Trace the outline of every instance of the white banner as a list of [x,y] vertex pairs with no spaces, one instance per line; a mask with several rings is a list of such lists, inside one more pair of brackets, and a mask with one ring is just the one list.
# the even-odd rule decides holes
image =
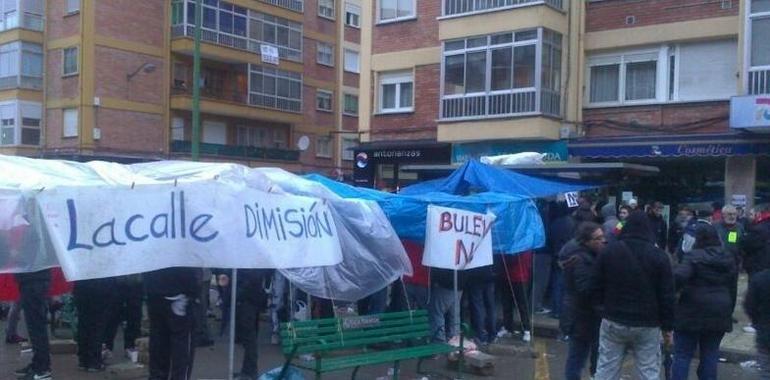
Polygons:
[[341,261],[341,249],[332,211],[323,200],[293,195],[273,194],[247,188],[236,190],[224,184],[209,182],[178,185],[154,185],[122,188],[110,187],[60,187],[43,191],[36,196],[60,264],[69,280],[75,280],[131,274],[178,266],[229,268],[291,268],[334,265]]
[[469,211],[430,205],[428,208],[426,228],[426,239],[422,265],[431,267],[461,270],[474,268],[493,264],[492,251],[492,226],[496,218],[493,213],[482,214]]

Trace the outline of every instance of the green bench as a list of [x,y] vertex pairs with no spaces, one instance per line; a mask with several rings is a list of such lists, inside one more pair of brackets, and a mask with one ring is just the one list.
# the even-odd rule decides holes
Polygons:
[[[364,316],[356,316],[313,320],[285,323],[281,325],[282,347],[286,360],[278,380],[282,380],[289,367],[298,356],[311,354],[314,360],[296,360],[294,366],[315,372],[316,379],[320,379],[323,373],[346,369],[354,368],[351,379],[355,379],[360,366],[393,363],[393,379],[398,379],[400,360],[418,359],[417,371],[422,374],[421,365],[424,359],[440,354],[446,354],[462,351],[463,343],[462,334],[459,348],[443,343],[432,343],[427,313],[424,309]],[[462,368],[462,355],[458,355],[460,359],[458,370]]]

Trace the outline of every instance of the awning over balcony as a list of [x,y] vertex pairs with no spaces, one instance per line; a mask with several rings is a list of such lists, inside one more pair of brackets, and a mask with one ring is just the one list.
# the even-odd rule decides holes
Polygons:
[[569,155],[586,158],[635,158],[696,157],[720,157],[746,155],[770,155],[770,137],[738,133],[726,133],[722,134],[665,135],[595,138],[588,138],[573,140],[568,144]]

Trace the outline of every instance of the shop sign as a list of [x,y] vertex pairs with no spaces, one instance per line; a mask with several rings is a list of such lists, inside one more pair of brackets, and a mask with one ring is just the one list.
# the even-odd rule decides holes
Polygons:
[[754,96],[737,96],[731,98],[730,107],[730,128],[762,129],[770,128],[770,96],[765,95],[763,96],[756,95]]
[[452,148],[452,163],[456,164],[460,164],[472,159],[478,159],[484,156],[493,156],[526,152],[533,152],[545,154],[544,162],[562,162],[568,160],[568,153],[566,141],[555,141],[541,142],[539,141],[527,142],[507,140],[505,141],[497,141],[474,143],[464,143],[454,144]]

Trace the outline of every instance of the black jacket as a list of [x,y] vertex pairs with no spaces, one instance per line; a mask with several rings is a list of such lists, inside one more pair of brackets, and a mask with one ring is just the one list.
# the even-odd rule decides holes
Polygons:
[[[237,269],[237,286],[236,293],[238,302],[248,302],[259,307],[264,306],[266,299],[266,294],[264,290],[264,280],[272,278],[273,270],[269,269]],[[231,276],[233,270],[229,269],[212,269],[214,275],[223,275]],[[227,289],[231,289],[228,285]]]
[[575,240],[571,240],[564,246],[559,254],[559,260],[563,263],[574,256],[578,259],[573,263],[564,267],[563,271],[565,292],[564,299],[564,312],[569,313],[573,321],[572,330],[568,335],[581,339],[590,339],[597,338],[601,321],[601,317],[596,309],[597,306],[591,290],[592,279],[595,272],[596,255]]
[[744,254],[744,258],[743,265],[747,273],[752,274],[770,268],[770,218],[759,223],[751,225],[747,228],[740,247]]
[[602,317],[621,324],[636,327],[660,327],[665,331],[673,330],[674,319],[674,304],[675,298],[673,277],[669,259],[667,254],[653,245],[649,240],[649,236],[630,236],[622,232],[618,242],[610,243],[602,254],[597,257],[595,284],[594,288],[603,306]]
[[146,291],[149,295],[172,296],[180,294],[184,294],[191,298],[198,298],[200,294],[200,285],[202,277],[202,268],[180,267],[172,267],[144,273],[143,280]]
[[654,242],[658,248],[662,249],[666,249],[667,245],[666,243],[667,239],[667,229],[666,224],[663,218],[650,213],[648,215],[650,226],[653,236]]
[[[454,288],[454,271],[449,269],[434,268],[430,268],[430,279],[431,285],[439,286],[444,289],[453,290]],[[464,289],[466,281],[466,275],[464,270],[457,270],[457,288],[460,292]]]
[[732,315],[735,305],[737,293],[737,264],[733,255],[727,252],[721,247],[709,247],[705,249],[696,249],[684,255],[682,262],[673,270],[677,289],[681,291],[675,310],[676,319],[675,330],[699,332],[699,331],[728,332],[732,330]]
[[749,282],[748,290],[745,296],[744,302],[744,306],[746,313],[751,319],[753,325],[762,333],[767,334],[770,330],[770,295],[770,268],[753,275]]

